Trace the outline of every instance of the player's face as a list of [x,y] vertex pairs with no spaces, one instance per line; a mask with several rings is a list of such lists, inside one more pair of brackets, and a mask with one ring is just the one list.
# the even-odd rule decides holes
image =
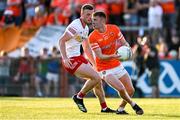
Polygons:
[[92,21],[92,19],[91,18],[94,11],[95,10],[87,10],[87,9],[83,11],[82,15],[84,19],[84,21],[86,24],[90,24]]
[[97,16],[93,16],[92,19],[92,24],[94,29],[98,29],[102,27],[103,26],[103,22],[101,17]]

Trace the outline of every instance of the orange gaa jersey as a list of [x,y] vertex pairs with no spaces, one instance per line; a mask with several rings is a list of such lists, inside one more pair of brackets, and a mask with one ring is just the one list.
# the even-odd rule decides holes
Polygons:
[[[120,30],[118,26],[109,24],[107,24],[106,27],[106,31],[103,33],[101,33],[96,30],[93,31],[89,36],[89,42],[92,50],[96,50],[94,49],[100,48],[102,52],[102,54],[111,55],[109,54],[114,54],[121,45],[121,40],[124,39],[123,35]],[[110,69],[119,66],[121,64],[119,60],[114,58],[113,59],[105,60],[99,59],[97,56],[96,58],[96,69],[99,71]]]

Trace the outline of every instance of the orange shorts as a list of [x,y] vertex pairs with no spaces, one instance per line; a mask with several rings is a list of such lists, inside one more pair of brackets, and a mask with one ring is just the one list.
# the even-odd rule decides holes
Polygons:
[[72,63],[72,67],[70,68],[65,67],[63,62],[62,62],[64,67],[69,73],[74,74],[75,72],[82,63],[88,64],[88,62],[84,57],[83,55],[79,55],[81,56],[77,56],[69,58]]

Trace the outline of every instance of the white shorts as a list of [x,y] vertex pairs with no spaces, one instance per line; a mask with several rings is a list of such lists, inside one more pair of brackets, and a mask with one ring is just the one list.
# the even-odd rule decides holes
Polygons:
[[59,79],[58,74],[54,73],[48,72],[46,76],[46,78],[49,82],[50,81],[58,82]]
[[111,69],[100,71],[99,74],[103,80],[104,79],[105,79],[106,76],[110,74],[114,75],[115,76],[119,79],[120,78],[127,73],[126,69],[122,66],[124,65],[120,65],[116,67]]

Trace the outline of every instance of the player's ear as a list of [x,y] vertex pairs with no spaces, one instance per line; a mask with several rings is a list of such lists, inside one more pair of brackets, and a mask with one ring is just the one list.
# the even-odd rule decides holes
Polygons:
[[106,23],[106,22],[105,18],[101,17],[100,16],[100,21],[104,23]]

